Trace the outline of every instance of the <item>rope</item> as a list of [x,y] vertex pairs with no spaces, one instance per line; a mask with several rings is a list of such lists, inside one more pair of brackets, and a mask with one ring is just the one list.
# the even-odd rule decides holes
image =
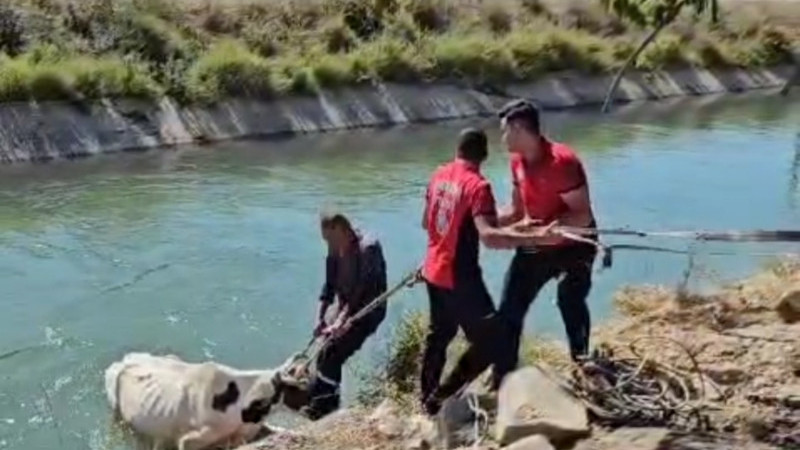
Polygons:
[[[390,298],[404,287],[412,287],[418,280],[419,267],[407,274],[393,287],[374,299],[346,320],[349,326],[366,316],[381,305],[387,302]],[[295,360],[300,362],[298,364],[289,368],[290,374],[300,374],[307,373],[308,368],[311,363],[316,360],[319,354],[332,340],[330,336],[322,336],[322,339],[316,336],[312,336],[305,349],[296,355]]]
[[473,431],[473,449],[479,448],[483,441],[483,436],[481,422],[485,428],[487,427],[489,422],[489,418],[488,414],[480,405],[478,394],[474,392],[467,393],[467,399],[468,405],[475,417]]
[[[574,371],[569,387],[586,405],[598,422],[612,426],[664,426],[709,429],[709,419],[702,411],[707,408],[705,403],[706,383],[694,355],[681,343],[670,338],[646,336],[635,339],[629,345],[632,358],[615,358],[610,349],[597,351]],[[692,373],[686,372],[656,361],[648,354],[643,354],[636,344],[646,339],[658,340],[677,345],[688,357],[692,365]],[[699,390],[695,390],[690,380],[692,374],[696,374],[700,381]]]
[[717,231],[644,231],[616,228],[611,229],[563,226],[553,227],[553,232],[559,233],[564,232],[576,235],[594,235],[598,234],[639,237],[662,237],[685,238],[704,241],[717,241],[740,242],[748,241],[763,242],[800,242],[800,230],[739,230]]
[[[595,230],[588,228],[556,228],[551,232],[570,240],[594,246],[602,256],[602,268],[610,268],[613,264],[613,253],[617,250],[626,250],[645,251],[694,256],[699,251],[693,250],[684,250],[658,246],[633,244],[617,244],[605,245],[596,240],[585,237],[579,233],[591,234],[601,232],[608,234],[622,234],[643,237],[657,235],[654,233],[649,233],[620,230]],[[713,256],[729,256],[742,254],[741,252],[721,251],[702,251],[702,253]],[[718,240],[741,241],[748,240],[771,241],[767,238],[755,239],[734,238],[732,234],[730,239],[721,239],[722,233],[715,233],[716,239],[700,239],[704,240]],[[751,256],[774,256],[774,253],[759,253],[747,252]],[[798,233],[798,240],[800,240],[800,232],[784,232],[776,231],[768,236],[774,236],[778,233]],[[787,240],[792,240],[793,235],[788,235]],[[678,233],[691,233],[689,232],[674,232]]]

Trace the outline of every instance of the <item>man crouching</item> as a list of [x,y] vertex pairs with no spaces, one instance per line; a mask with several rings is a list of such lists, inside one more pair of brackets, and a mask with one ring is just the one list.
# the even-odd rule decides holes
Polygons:
[[239,370],[213,362],[193,363],[185,362],[174,356],[158,356],[147,353],[129,353],[120,361],[112,363],[105,371],[105,387],[108,400],[117,417],[132,428],[137,434],[153,443],[155,449],[176,448],[180,450],[197,450],[213,448],[217,446],[236,446],[252,441],[266,426],[261,422],[270,412],[271,407],[281,402],[296,411],[306,402],[305,389],[284,375],[293,358],[277,369],[255,370]]
[[[315,336],[325,336],[330,340],[320,353],[316,362],[316,372],[310,388],[311,403],[303,411],[309,419],[316,420],[338,409],[340,402],[339,388],[342,377],[342,367],[346,362],[378,328],[386,316],[386,305],[382,304],[356,322],[349,321],[352,316],[387,290],[386,264],[379,241],[354,228],[344,214],[322,214],[320,222],[322,236],[328,245],[328,254],[326,258],[326,275],[320,298],[317,320],[314,332]],[[335,297],[339,299],[336,317],[329,326],[324,318]]]

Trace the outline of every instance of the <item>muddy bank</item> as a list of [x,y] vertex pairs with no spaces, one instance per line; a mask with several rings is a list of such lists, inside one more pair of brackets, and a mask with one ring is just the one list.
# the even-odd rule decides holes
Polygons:
[[[692,393],[691,401],[702,421],[681,422],[665,417],[661,423],[607,423],[595,413],[596,400],[585,396],[579,389],[562,389],[575,379],[575,368],[566,358],[566,347],[553,343],[539,343],[533,357],[524,358],[530,366],[515,372],[516,382],[506,381],[497,396],[485,392],[478,381],[471,388],[480,407],[489,414],[488,426],[479,427],[482,440],[476,448],[497,449],[654,450],[662,448],[718,450],[736,448],[769,449],[796,448],[800,445],[800,262],[793,260],[780,263],[755,276],[702,296],[657,286],[640,286],[623,289],[616,297],[617,319],[595,330],[595,346],[612,349],[618,359],[637,357],[642,363],[635,376],[638,381],[657,366],[678,374]],[[414,406],[415,393],[409,392],[412,401],[403,406],[402,399],[390,398],[377,407],[358,407],[342,410],[319,422],[307,424],[288,433],[279,433],[239,450],[314,450],[375,449],[418,450],[436,448],[472,447],[476,435],[469,409],[448,408],[435,422],[425,418]],[[636,399],[646,406],[670,399],[663,395]],[[539,366],[548,368],[553,377],[537,375]],[[620,380],[614,390],[637,381]]]
[[[243,99],[230,100],[212,107],[181,107],[168,98],[156,103],[127,100],[106,100],[95,104],[45,103],[16,103],[0,105],[0,160],[4,163],[36,162],[89,156],[95,154],[142,150],[176,145],[369,127],[374,127],[491,115],[510,97],[525,97],[535,99],[547,110],[601,104],[610,76],[594,77],[563,72],[531,84],[509,86],[499,92],[494,90],[490,93],[453,85],[407,85],[383,84],[324,92],[316,96],[296,97],[268,102]],[[718,70],[690,69],[651,73],[631,73],[622,83],[616,98],[622,102],[660,99],[672,97],[780,88],[794,70],[790,65],[770,69],[750,70],[740,69]]]

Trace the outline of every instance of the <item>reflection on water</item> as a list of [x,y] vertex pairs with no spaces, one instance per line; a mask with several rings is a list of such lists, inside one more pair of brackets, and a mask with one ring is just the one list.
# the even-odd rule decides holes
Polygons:
[[[395,280],[417,263],[424,250],[424,236],[418,226],[424,186],[433,167],[451,157],[455,136],[464,123],[323,134],[287,140],[229,143],[213,148],[188,148],[33,166],[7,166],[0,171],[0,304],[4,313],[0,321],[0,448],[100,448],[108,415],[102,390],[101,370],[127,350],[171,351],[192,359],[215,358],[238,367],[274,366],[308,340],[322,275],[323,251],[315,222],[320,206],[339,205],[382,238],[391,276]],[[581,111],[546,115],[549,134],[574,146],[585,160],[601,226],[630,226],[646,229],[796,228],[800,218],[796,208],[800,106],[781,98],[750,95],[718,99],[707,98],[625,106],[607,117]],[[612,292],[624,284],[652,282],[678,284],[687,265],[687,256],[619,251],[613,268],[597,273],[590,302],[596,321],[609,316]],[[795,251],[795,246],[783,244],[718,244],[704,244],[698,249],[734,251],[735,256],[696,256],[691,285],[696,286],[748,274],[762,260],[747,253]],[[344,390],[352,395],[355,368],[367,366],[382,350],[393,323],[404,310],[426,305],[420,289],[402,292],[391,306],[389,321],[351,365]],[[528,329],[561,338],[563,333],[550,285],[529,312]],[[486,121],[494,147],[485,171],[501,202],[509,197],[507,158],[500,147],[496,124]],[[509,253],[485,251],[482,258],[491,293],[498,294]],[[687,249],[687,242],[664,239],[646,243]]]

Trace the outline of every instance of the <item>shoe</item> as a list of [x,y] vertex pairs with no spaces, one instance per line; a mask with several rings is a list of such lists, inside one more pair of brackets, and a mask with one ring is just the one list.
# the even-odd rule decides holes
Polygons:
[[300,413],[310,420],[315,421],[320,419],[334,412],[340,408],[340,398],[338,395],[328,394],[328,395],[312,399],[311,404],[300,409]]
[[433,394],[423,401],[422,407],[425,414],[431,417],[437,416],[442,407],[443,401],[435,396]]

